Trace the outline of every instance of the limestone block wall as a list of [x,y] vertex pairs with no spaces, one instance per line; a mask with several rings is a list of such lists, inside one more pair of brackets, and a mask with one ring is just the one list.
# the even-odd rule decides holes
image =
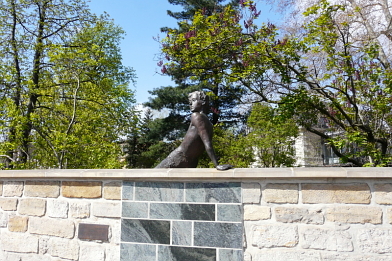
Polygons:
[[119,260],[120,225],[121,207],[121,182],[115,181],[82,181],[36,180],[4,179],[0,183],[0,261],[35,261],[68,260],[93,261]]
[[298,180],[264,179],[260,181],[243,183],[244,222],[246,234],[245,261],[283,260],[311,260],[352,261],[392,260],[392,179],[340,179],[312,179]]

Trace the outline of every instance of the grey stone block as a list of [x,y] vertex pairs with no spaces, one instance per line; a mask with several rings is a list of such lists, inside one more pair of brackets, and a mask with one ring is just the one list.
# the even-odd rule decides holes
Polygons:
[[210,222],[194,222],[194,245],[197,246],[212,247],[227,248],[231,248],[242,249],[243,228],[241,223],[232,223]]
[[167,219],[194,220],[198,220],[215,221],[215,205],[211,204],[189,204],[183,203],[185,204],[171,203],[151,203],[150,208],[150,219]]
[[175,245],[180,245],[191,246],[192,242],[192,222],[188,221],[173,221],[172,226],[172,244]]
[[155,245],[135,244],[127,244],[123,243],[120,247],[120,261],[156,261],[156,247]]
[[186,202],[200,202],[223,203],[241,203],[241,183],[231,183],[186,183]]
[[146,202],[123,202],[122,205],[122,217],[135,218],[148,218],[148,203]]
[[121,241],[126,242],[145,243],[170,244],[170,221],[145,220],[122,219],[121,230]]
[[243,252],[242,250],[224,249],[219,249],[219,260],[217,261],[243,261]]
[[220,221],[242,222],[242,206],[240,205],[217,205],[217,220]]
[[184,183],[174,182],[135,182],[135,200],[140,201],[153,201],[174,202],[184,202]]
[[135,182],[123,182],[122,193],[122,199],[125,200],[133,200],[134,183]]
[[183,261],[187,260],[192,261],[216,261],[216,249],[202,248],[179,247],[175,246],[158,246],[158,261]]

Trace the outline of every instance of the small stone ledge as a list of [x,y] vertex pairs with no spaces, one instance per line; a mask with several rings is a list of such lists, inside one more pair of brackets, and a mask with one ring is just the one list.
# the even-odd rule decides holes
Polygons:
[[49,179],[96,179],[100,180],[104,179],[139,180],[180,180],[184,181],[201,180],[234,180],[238,181],[265,178],[324,178],[392,178],[392,168],[366,168],[352,167],[348,168],[342,167],[306,167],[302,168],[238,168],[225,171],[221,171],[211,168],[147,169],[53,169],[31,170],[6,170],[0,171],[0,178],[7,179],[38,179],[42,178]]

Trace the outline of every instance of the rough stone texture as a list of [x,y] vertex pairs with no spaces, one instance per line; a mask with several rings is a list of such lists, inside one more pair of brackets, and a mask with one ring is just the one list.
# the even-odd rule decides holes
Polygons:
[[52,198],[56,198],[59,196],[60,192],[60,182],[58,181],[26,181],[24,195],[28,197],[37,197]]
[[327,204],[332,203],[361,204],[369,204],[371,199],[371,195],[369,186],[364,183],[350,183],[348,184],[302,184],[302,199],[303,203],[323,203]]
[[300,251],[302,250],[294,251],[280,250],[274,251],[263,251],[256,254],[252,261],[321,261],[319,258],[319,253],[314,252]]
[[18,197],[22,196],[23,192],[24,182],[22,181],[5,181],[3,184],[3,196],[6,197]]
[[8,223],[8,214],[9,213],[5,212],[0,211],[0,227],[6,227]]
[[42,199],[34,198],[23,198],[21,199],[20,199],[18,212],[22,215],[38,216],[42,216],[45,215],[46,207],[46,200]]
[[[6,261],[53,261],[54,259],[52,257],[48,256],[33,254],[13,254],[9,253],[7,257]],[[54,260],[57,261],[61,261],[58,259]]]
[[86,202],[72,202],[70,205],[70,215],[72,218],[76,218],[80,219],[89,218],[90,216],[90,203]]
[[17,209],[18,199],[16,198],[0,198],[0,208],[5,211],[15,211]]
[[51,238],[48,243],[48,253],[53,256],[72,260],[78,260],[79,254],[79,245],[78,241],[61,238]]
[[79,260],[88,261],[105,261],[105,246],[101,244],[102,245],[92,244],[82,244],[80,247],[80,256]]
[[294,247],[299,243],[298,231],[297,226],[279,225],[256,225],[251,228],[252,237],[251,235],[252,241],[252,245],[261,248],[288,247]]
[[387,222],[390,224],[392,224],[392,208],[388,208],[387,211]]
[[331,222],[350,223],[358,223],[365,224],[363,223],[382,224],[382,212],[381,208],[377,207],[363,206],[339,206],[337,207],[330,207],[326,209],[326,220]]
[[322,225],[324,222],[324,217],[322,213],[321,209],[317,210],[310,210],[305,208],[295,207],[276,207],[275,209],[275,213],[276,221],[286,223],[302,223],[309,224]]
[[0,181],[0,197],[3,193],[3,183],[4,182]]
[[348,252],[353,251],[352,237],[348,231],[344,230],[336,230],[333,228],[329,229],[315,228],[308,228],[300,234],[302,238],[301,243],[302,247],[306,249],[312,249],[333,251],[344,252]]
[[64,197],[71,198],[101,198],[102,196],[102,182],[90,181],[92,182],[82,181],[63,181],[62,184],[62,194]]
[[242,192],[243,190],[242,199],[243,203],[256,203],[256,204],[260,203],[261,195],[261,187],[259,183],[242,183]]
[[106,248],[105,256],[106,260],[104,261],[116,260],[120,260],[120,246],[118,245],[107,245]]
[[112,218],[121,217],[121,202],[94,202],[93,205],[92,212],[93,216],[100,217],[110,217]]
[[271,217],[271,208],[266,206],[252,205],[245,205],[244,208],[244,220],[263,220],[270,219]]
[[42,255],[46,254],[48,251],[48,243],[50,239],[50,237],[48,236],[40,236],[39,239],[39,253]]
[[25,234],[26,233],[20,233],[2,232],[1,237],[1,245],[3,250],[11,252],[30,253],[38,253],[38,243],[39,241],[37,236]]
[[252,261],[252,255],[250,253],[246,252],[244,254],[244,261]]
[[391,183],[383,184],[377,183],[379,184],[374,184],[375,194],[375,200],[377,204],[384,204],[391,205],[392,203],[392,185]]
[[28,221],[28,217],[26,216],[13,216],[9,218],[8,228],[10,232],[25,232],[27,231]]
[[69,238],[73,238],[75,231],[75,226],[73,221],[70,220],[60,219],[44,218],[30,217],[28,231],[33,234],[47,235],[51,236]]
[[47,203],[47,216],[54,218],[67,218],[68,216],[68,205],[69,205],[67,201],[52,200],[48,200]]
[[112,200],[121,200],[121,189],[122,183],[120,182],[110,182],[105,184],[104,183],[103,194],[105,199]]
[[359,247],[363,253],[378,253],[376,254],[392,253],[392,229],[376,228],[370,228],[368,229],[361,229],[358,233],[357,238]]
[[384,255],[379,255],[359,254],[351,254],[339,253],[327,252],[323,252],[321,255],[322,261],[388,261],[392,260],[392,256]]
[[280,183],[268,183],[265,188],[263,192],[263,197],[264,201],[271,203],[298,203],[298,184]]

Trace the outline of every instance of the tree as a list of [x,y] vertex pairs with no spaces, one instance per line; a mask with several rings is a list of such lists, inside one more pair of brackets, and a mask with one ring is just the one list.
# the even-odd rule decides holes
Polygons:
[[267,104],[258,103],[253,106],[252,111],[247,122],[251,132],[246,137],[246,142],[248,146],[252,148],[255,158],[254,163],[266,167],[294,166],[295,158],[294,140],[298,135],[298,128],[293,119],[284,119],[278,114],[278,110],[273,108]]
[[[139,167],[152,167],[158,163],[172,150],[178,145],[178,139],[183,137],[189,125],[189,115],[188,94],[197,90],[203,90],[208,92],[213,110],[211,119],[213,123],[223,122],[227,125],[232,125],[244,121],[245,115],[234,109],[238,104],[238,95],[243,91],[242,87],[235,90],[232,88],[225,88],[207,79],[203,81],[184,81],[188,76],[179,68],[171,68],[170,75],[175,82],[175,86],[162,86],[149,92],[153,97],[148,100],[144,105],[156,110],[168,109],[169,113],[165,118],[152,120],[149,124],[149,131],[143,134],[144,137],[137,138],[137,145],[128,145],[126,146],[143,147],[143,151],[139,150],[135,150],[132,158],[138,158],[133,162],[139,162],[135,165],[131,164],[128,166]],[[191,19],[197,10],[203,10],[205,14],[223,10],[224,6],[229,5],[238,6],[238,1],[216,0],[204,0],[200,1],[188,0],[169,0],[170,4],[182,6],[184,10],[180,12],[176,12],[168,11],[168,15],[178,20],[178,28],[161,28],[162,32],[175,31],[180,32],[186,30],[182,25],[181,21]],[[135,139],[127,140],[132,143]],[[165,72],[164,67],[161,72]],[[157,65],[161,65],[159,61]]]
[[165,158],[165,156],[175,149],[178,144],[176,141],[168,140],[163,141],[164,137],[168,135],[167,130],[168,126],[167,122],[167,118],[163,118],[153,119],[153,113],[148,107],[141,120],[138,120],[132,132],[128,132],[124,141],[124,146],[126,153],[127,168],[152,168]]
[[[217,81],[231,83],[224,86],[242,85],[258,96],[261,101],[278,104],[282,117],[294,117],[297,123],[326,140],[338,156],[345,162],[349,162],[357,166],[370,165],[386,165],[391,159],[390,145],[391,135],[391,68],[380,50],[380,43],[369,34],[368,41],[355,41],[354,37],[359,35],[355,29],[358,24],[348,22],[344,13],[348,7],[340,5],[332,5],[324,1],[312,7],[305,13],[309,18],[300,35],[290,35],[280,36],[275,26],[271,24],[257,26],[254,21],[260,14],[252,1],[241,1],[241,5],[247,10],[247,16],[243,16],[238,12],[229,7],[223,12],[206,16],[199,12],[189,24],[189,31],[181,34],[169,32],[168,37],[162,41],[164,54],[168,57],[164,66],[168,72],[170,68],[179,66],[189,73],[189,78],[196,80],[211,76]],[[359,8],[349,9],[354,13],[360,13],[364,10]],[[323,121],[324,129],[319,128],[319,121]],[[244,27],[239,23],[244,21]]]
[[[223,129],[218,126],[214,129],[214,136],[213,140],[215,150],[220,157],[220,162],[226,162],[236,167],[246,168],[252,165],[259,167],[270,167],[293,166],[295,163],[294,139],[298,136],[298,127],[293,119],[283,119],[277,109],[265,103],[257,103],[253,105],[251,113],[247,120],[246,124],[248,129],[246,134],[236,134],[232,131]],[[202,166],[206,167],[210,166],[208,159],[203,158]]]
[[2,22],[1,33],[4,40],[0,45],[2,58],[0,66],[0,72],[2,77],[0,102],[2,106],[1,116],[2,126],[2,141],[0,145],[0,151],[9,160],[8,167],[17,168],[47,167],[76,168],[118,167],[119,145],[115,142],[129,126],[123,123],[134,113],[130,107],[133,101],[133,94],[127,87],[129,81],[133,76],[132,69],[122,67],[118,44],[123,31],[112,23],[107,17],[97,17],[90,13],[84,1],[75,0],[71,1],[55,0],[23,1],[10,0],[2,2],[0,8]]
[[[213,112],[212,119],[213,125],[220,121],[230,125],[244,120],[244,116],[233,109],[237,106],[244,89],[239,86],[236,87],[226,88],[219,83],[215,82],[213,78],[200,79],[196,81],[189,81],[189,72],[184,71],[179,67],[171,67],[169,72],[163,65],[162,72],[170,75],[177,85],[174,87],[169,86],[157,88],[150,92],[155,97],[145,104],[154,109],[159,110],[163,108],[168,108],[173,112],[170,116],[176,118],[182,115],[184,120],[186,119],[183,115],[188,114],[189,109],[187,103],[188,99],[187,97],[189,93],[197,90],[204,90],[210,97],[210,103]],[[201,1],[185,0],[169,0],[170,4],[181,5],[185,11],[177,12],[168,11],[169,15],[179,20],[178,29],[171,29],[167,28],[164,30],[180,34],[185,30],[187,32],[187,23],[185,21],[192,18],[197,11],[201,11],[205,16],[214,12],[221,12],[225,6],[238,6],[238,1],[216,0],[205,0]],[[158,65],[162,65],[160,62]]]

